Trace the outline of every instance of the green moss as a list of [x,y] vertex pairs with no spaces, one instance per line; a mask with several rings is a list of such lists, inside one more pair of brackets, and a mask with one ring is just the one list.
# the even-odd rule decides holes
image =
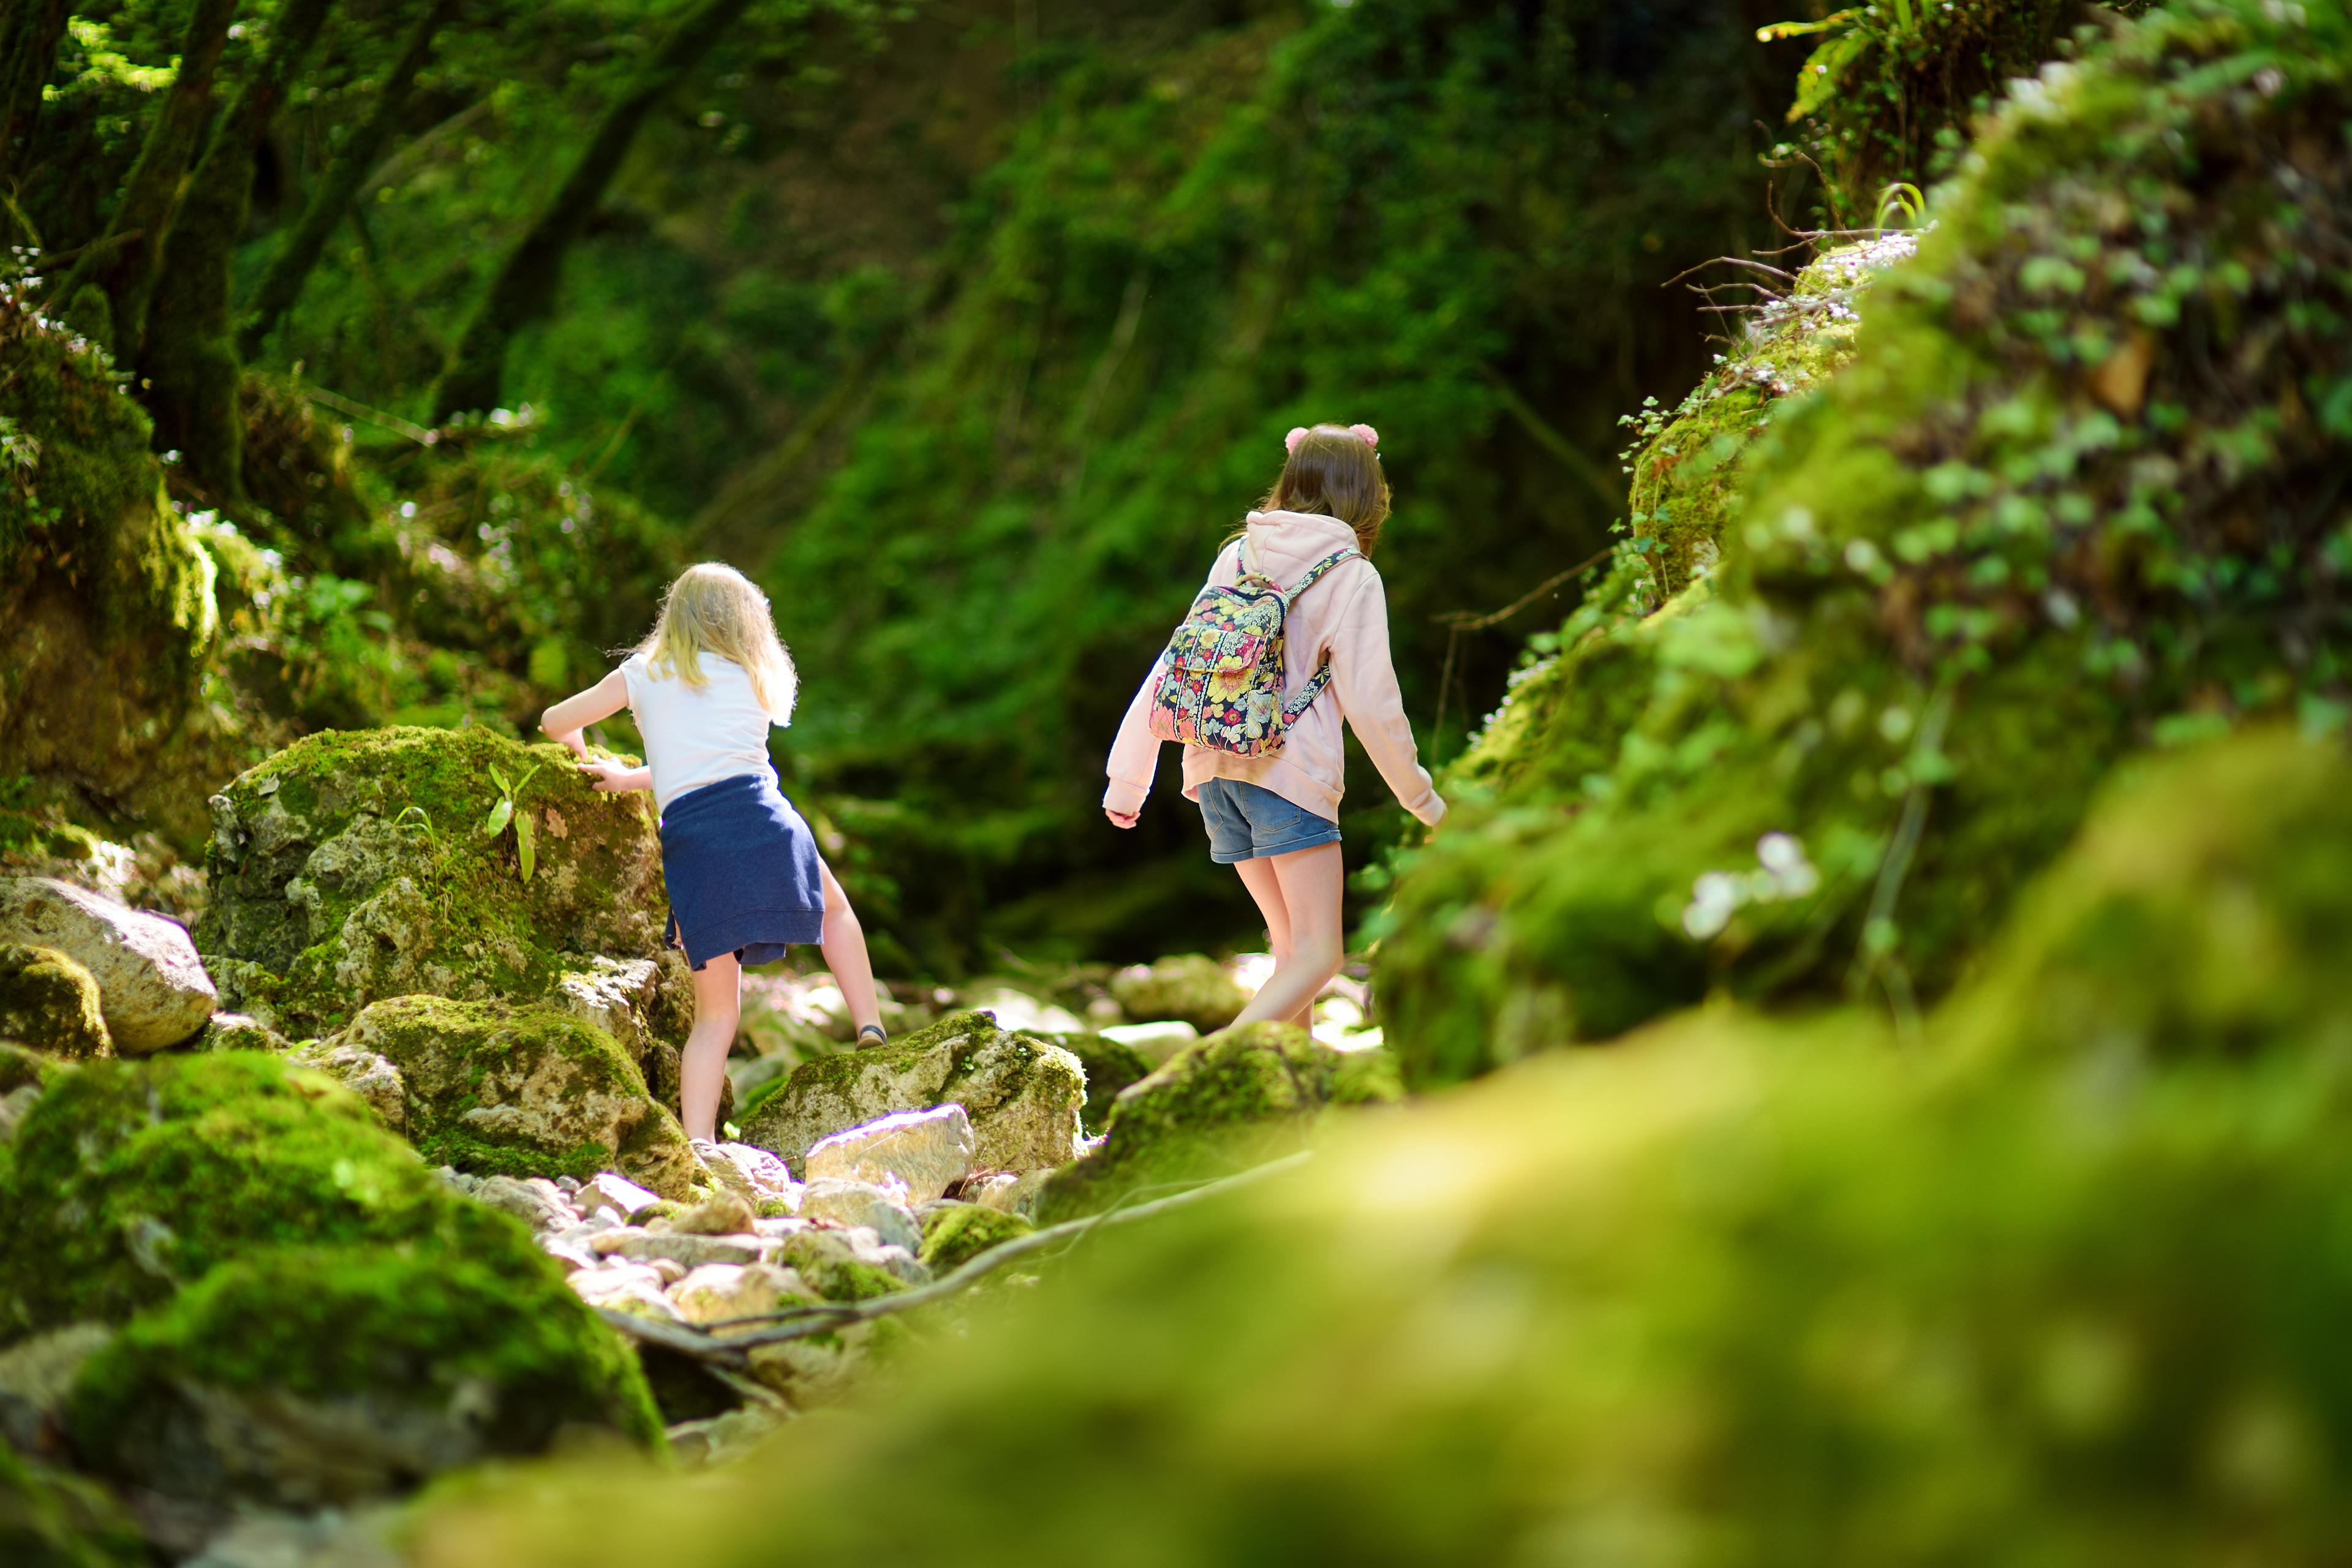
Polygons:
[[[195,931],[200,952],[229,961],[218,969],[236,1005],[289,1034],[323,1032],[374,999],[421,993],[468,1000],[537,1000],[584,953],[643,959],[657,956],[666,910],[656,827],[646,796],[591,792],[562,747],[525,747],[477,727],[457,731],[402,728],[310,735],[235,780],[214,802],[215,834],[206,857],[212,900]],[[536,821],[536,875],[523,882],[513,828],[488,837],[480,830],[501,795],[489,772],[494,765],[511,781],[535,768],[518,802]]]
[[1117,1097],[1103,1148],[1054,1175],[1039,1199],[1038,1222],[1048,1225],[1106,1209],[1141,1188],[1231,1173],[1299,1146],[1311,1130],[1317,1113],[1330,1102],[1341,1054],[1292,1026],[1262,1023],[1227,1030],[1186,1049]]
[[0,1038],[26,1045],[50,1055],[69,1058],[111,1056],[111,1041],[100,1013],[99,987],[86,969],[56,950],[0,942]]
[[828,1301],[859,1301],[906,1289],[905,1284],[883,1268],[843,1256],[836,1246],[829,1246],[803,1233],[785,1237],[775,1261],[796,1270],[806,1285]]
[[1154,1064],[1139,1050],[1096,1035],[1065,1034],[1055,1037],[1058,1043],[1078,1059],[1085,1072],[1086,1098],[1080,1112],[1081,1130],[1088,1136],[1098,1136],[1107,1126],[1116,1096],[1150,1073]]
[[[1614,739],[1615,758],[1581,785],[1476,801],[1403,871],[1381,943],[1384,1028],[1417,1086],[1451,1082],[1543,1047],[1610,1037],[1715,990],[1790,1006],[1858,995],[1907,1021],[1955,982],[2023,879],[2063,846],[2113,762],[2135,749],[2286,712],[2321,729],[2342,721],[2352,624],[2325,589],[2344,550],[2341,516],[2324,504],[2352,428],[2294,414],[2352,367],[2352,286],[2294,259],[2352,228],[2345,170],[2284,152],[2332,138],[2348,100],[2336,7],[2290,14],[2219,0],[2192,13],[2154,13],[1992,119],[1911,264],[1874,286],[1852,363],[1777,421],[1730,493],[1717,591],[1655,637],[1648,688],[1622,732],[1556,704],[1581,766]],[[1496,778],[1544,778],[1545,763],[1520,754],[1483,763]],[[2226,374],[2200,371],[2217,334],[2245,346]],[[2291,219],[2264,193],[2308,181]],[[1526,722],[1513,743],[1540,753],[1549,738]],[[2275,92],[2244,85],[2276,64]]]
[[554,1008],[410,995],[372,1004],[328,1044],[380,1055],[400,1069],[405,1114],[399,1129],[429,1162],[483,1174],[582,1176],[614,1169],[671,1197],[686,1198],[702,1181],[700,1167],[675,1119],[651,1098],[635,1063],[605,1031]]
[[0,1196],[0,1334],[21,1334],[86,1319],[120,1321],[228,1261],[286,1246],[400,1246],[464,1254],[507,1269],[544,1275],[550,1267],[513,1220],[452,1195],[400,1141],[379,1130],[365,1104],[320,1074],[261,1055],[224,1053],[124,1063],[100,1060],[56,1076],[20,1128]]
[[91,1481],[26,1461],[6,1444],[0,1444],[0,1556],[16,1568],[142,1568],[152,1560],[138,1530],[113,1500]]
[[[68,1418],[78,1450],[98,1467],[184,1496],[256,1496],[263,1501],[344,1502],[421,1481],[404,1447],[428,1455],[426,1472],[493,1457],[541,1453],[565,1427],[605,1427],[649,1448],[662,1446],[662,1425],[631,1353],[552,1273],[465,1257],[409,1255],[394,1249],[281,1249],[220,1267],[166,1305],[140,1316],[82,1371]],[[402,1438],[321,1483],[321,1492],[289,1498],[284,1466],[242,1475],[219,1466],[218,1411],[244,1406],[262,1424],[281,1418],[289,1401],[403,1434]]]
[[0,1097],[22,1087],[44,1087],[62,1070],[59,1064],[47,1055],[26,1047],[0,1040]]
[[1036,1226],[1025,1217],[974,1205],[952,1205],[935,1209],[924,1216],[919,1260],[942,1276],[1002,1243],[1032,1232]]
[[1400,1066],[1394,1054],[1382,1047],[1343,1052],[1333,1071],[1329,1104],[1340,1108],[1401,1103],[1405,1098]]

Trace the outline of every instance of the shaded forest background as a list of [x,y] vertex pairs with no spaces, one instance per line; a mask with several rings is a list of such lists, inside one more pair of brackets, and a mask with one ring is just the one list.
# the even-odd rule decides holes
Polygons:
[[[203,797],[244,763],[305,729],[407,722],[521,730],[646,628],[667,575],[693,558],[727,558],[763,581],[804,675],[803,707],[775,754],[864,906],[887,970],[953,975],[1013,953],[1113,960],[1249,938],[1239,885],[1209,864],[1170,765],[1139,834],[1113,834],[1096,811],[1102,755],[1127,698],[1297,422],[1364,419],[1381,427],[1399,507],[1382,546],[1401,680],[1426,753],[1451,757],[1537,632],[1573,605],[1571,582],[1496,625],[1457,635],[1439,616],[1499,608],[1607,549],[1623,507],[1618,416],[1692,384],[1714,352],[1686,268],[1788,247],[1789,228],[1864,223],[1886,183],[1930,178],[1970,102],[2051,51],[2067,6],[1980,5],[1793,17],[1779,0],[1100,4],[607,4],[519,7],[323,1],[42,4],[10,11],[0,184],[22,288],[114,355],[153,416],[173,495],[219,566],[225,658],[161,771],[129,785],[62,765],[26,772],[7,800],[197,852]],[[1409,826],[1365,768],[1342,821],[1360,869]]]

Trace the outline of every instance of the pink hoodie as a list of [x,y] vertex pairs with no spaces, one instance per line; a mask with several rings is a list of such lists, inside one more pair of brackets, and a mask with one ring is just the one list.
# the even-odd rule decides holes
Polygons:
[[[1344,788],[1343,717],[1354,726],[1359,741],[1406,809],[1430,826],[1443,820],[1447,808],[1421,765],[1391,665],[1381,577],[1370,562],[1358,555],[1333,567],[1293,604],[1287,618],[1285,639],[1285,698],[1302,689],[1328,652],[1333,676],[1328,687],[1288,729],[1284,749],[1275,755],[1249,758],[1193,744],[1183,747],[1184,795],[1197,801],[1200,784],[1216,776],[1255,784],[1322,817],[1336,820]],[[1320,559],[1357,542],[1350,527],[1329,516],[1279,510],[1248,515],[1244,539],[1256,569],[1286,587]],[[1128,815],[1139,811],[1152,784],[1160,742],[1149,728],[1150,704],[1160,668],[1157,664],[1130,703],[1108,758],[1105,808]],[[1241,541],[1220,552],[1206,585],[1231,585],[1238,580]]]

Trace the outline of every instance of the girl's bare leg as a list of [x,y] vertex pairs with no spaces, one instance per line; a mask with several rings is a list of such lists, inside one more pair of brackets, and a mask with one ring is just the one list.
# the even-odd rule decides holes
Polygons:
[[[1342,925],[1343,858],[1340,845],[1333,843],[1240,865],[1270,867],[1288,927],[1288,953],[1279,955],[1276,970],[1236,1019],[1236,1024],[1278,1019],[1308,1025],[1315,997],[1338,971],[1345,952]],[[1245,872],[1244,882],[1257,891]]]
[[725,1062],[736,1034],[739,1018],[740,964],[731,952],[714,957],[691,975],[696,1002],[696,1019],[681,1055],[681,1119],[690,1140],[716,1142],[716,1121]]
[[843,889],[828,867],[821,863],[825,901],[821,946],[827,967],[849,1010],[854,1029],[880,1025],[878,1000],[868,952],[861,925]]
[[[1269,950],[1279,970],[1291,957],[1291,920],[1272,858],[1255,858],[1234,863],[1234,868],[1265,919]],[[1308,1018],[1296,1016],[1286,1021],[1307,1025]]]

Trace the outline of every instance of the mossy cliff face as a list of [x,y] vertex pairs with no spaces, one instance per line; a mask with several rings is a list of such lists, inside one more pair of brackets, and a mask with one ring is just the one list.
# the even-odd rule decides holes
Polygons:
[[[2084,981],[2124,906],[2169,912],[2140,925],[2182,969],[2147,975],[2151,988],[2193,999],[2246,947],[2311,955],[2352,916],[2352,881],[2305,872],[2266,847],[2339,823],[2352,763],[2256,739],[2174,766],[2101,809],[2068,859],[2024,908],[2016,938],[2057,938],[2077,957],[1996,978],[2022,1018],[2057,1010],[2074,1048],[1983,1053],[1958,1028],[1990,992],[1966,986],[1910,1050],[1858,1009],[1777,1023],[1728,1005],[1685,1014],[1606,1052],[1552,1053],[1334,1134],[1303,1170],[1166,1219],[1099,1235],[1021,1310],[906,1367],[898,1396],[818,1430],[796,1427],[705,1489],[613,1493],[601,1475],[512,1508],[430,1522],[420,1568],[748,1562],[766,1550],[855,1562],[953,1531],[962,1562],[1026,1565],[1093,1562],[1106,1540],[1149,1541],[1160,1562],[1878,1563],[2326,1562],[2347,1527],[2342,1435],[2352,1424],[2338,1310],[2352,1290],[2352,1157],[2341,1035],[2313,1026],[2352,1005],[2352,969],[2295,963],[2297,1009],[2189,1008],[2143,1053],[2111,1042],[2142,1029],[2135,999]],[[2183,852],[2165,839],[2199,791],[2235,824],[2282,800],[2284,824],[2208,830]],[[1022,1433],[1012,1446],[960,1440],[978,1429]],[[2101,867],[2105,889],[2084,896],[2067,883]],[[912,1454],[927,1456],[927,1485],[904,1485]]]
[[1294,1026],[1260,1023],[1225,1031],[1186,1049],[1118,1095],[1112,1106],[1104,1146],[1053,1177],[1039,1202],[1039,1222],[1049,1225],[1107,1208],[1139,1187],[1227,1173],[1301,1147],[1323,1108],[1330,1102],[1340,1054]]
[[[666,913],[656,826],[648,795],[593,793],[559,746],[521,746],[478,728],[452,731],[397,727],[364,732],[325,732],[304,738],[236,780],[213,800],[215,833],[206,858],[212,900],[194,934],[229,1004],[294,1037],[335,1029],[371,1001],[420,993],[467,1000],[537,1000],[585,954],[650,960],[658,954]],[[535,876],[522,880],[515,828],[487,836],[481,828],[503,794],[489,773],[494,765],[511,783],[536,767],[515,804],[533,822]]]
[[674,1201],[694,1197],[709,1184],[675,1116],[651,1098],[638,1067],[606,1032],[548,1005],[515,1007],[414,995],[373,1004],[315,1052],[349,1068],[371,1071],[376,1059],[393,1064],[401,1088],[398,1117],[391,1126],[414,1144],[427,1162],[480,1174],[589,1176],[611,1169]]
[[603,1426],[657,1447],[659,1429],[635,1362],[591,1314],[516,1220],[454,1194],[353,1097],[318,1074],[267,1056],[225,1053],[87,1065],[54,1073],[0,1166],[0,1341],[89,1321],[126,1325],[111,1346],[80,1371],[69,1413],[77,1450],[121,1479],[177,1497],[311,1505],[395,1491],[486,1454],[538,1451],[563,1423]]
[[0,942],[0,1038],[47,1054],[68,1058],[111,1056],[111,1045],[100,1009],[99,988],[88,971],[55,949]]
[[1864,304],[1857,357],[1747,458],[1714,595],[1657,636],[1654,675],[1613,695],[1632,719],[1610,762],[1572,795],[1517,802],[1454,826],[1406,869],[1382,945],[1384,1025],[1417,1083],[1451,1082],[1544,1045],[1608,1037],[1719,987],[1752,999],[1865,995],[1906,1023],[1951,983],[2022,880],[2064,843],[2109,765],[2124,753],[2284,713],[2322,731],[2344,721],[2348,627],[2334,585],[2352,556],[2340,474],[2352,430],[2352,164],[2341,140],[2352,26],[2336,3],[2289,10],[2211,0],[2125,25],[2078,66],[2053,67],[1991,118],[1912,264],[1886,275]]
[[119,384],[110,361],[95,345],[37,316],[22,285],[0,283],[0,773],[56,781],[100,810],[118,810],[141,793],[175,740],[196,698],[199,675],[216,632],[213,563],[164,499],[162,467],[149,450],[150,422]]
[[796,1174],[808,1147],[825,1136],[895,1112],[960,1103],[972,1122],[977,1169],[1004,1171],[1046,1170],[1067,1162],[1075,1152],[1086,1085],[1083,1067],[1068,1051],[1035,1037],[1000,1029],[989,1012],[956,1014],[902,1040],[815,1058],[799,1066],[782,1088],[761,1101],[742,1124],[743,1141],[778,1154],[793,1164]]

